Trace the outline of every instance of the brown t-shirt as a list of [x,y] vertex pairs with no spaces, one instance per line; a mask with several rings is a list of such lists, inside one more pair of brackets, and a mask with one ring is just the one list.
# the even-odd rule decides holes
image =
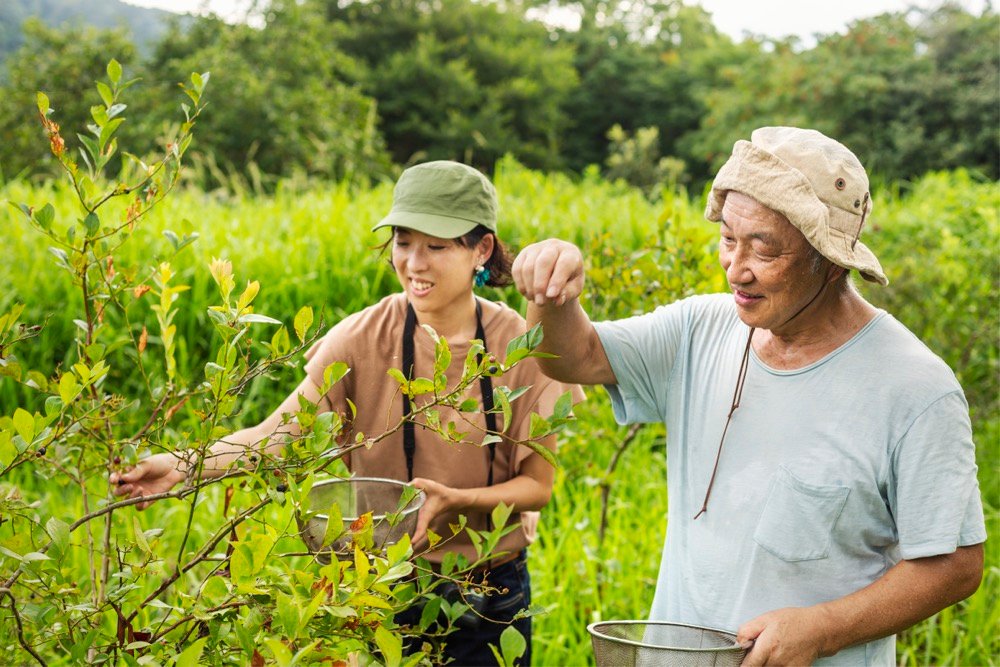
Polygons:
[[[344,442],[351,442],[358,432],[373,438],[395,427],[401,421],[403,400],[397,382],[386,374],[389,368],[402,369],[402,340],[406,310],[405,294],[397,293],[339,322],[307,352],[306,372],[320,386],[325,368],[335,362],[345,362],[352,370],[332,387],[321,406],[349,416],[348,399],[358,410]],[[483,413],[459,413],[445,406],[438,408],[442,425],[454,420],[459,431],[466,433],[465,443],[454,444],[418,425],[415,429],[414,477],[425,477],[455,488],[473,488],[487,486],[489,448],[480,446],[486,426]],[[527,392],[512,403],[511,425],[505,430],[503,442],[497,443],[493,465],[493,482],[497,485],[518,475],[523,461],[534,452],[527,447],[513,444],[512,440],[528,440],[531,412],[549,416],[557,399],[568,390],[574,391],[574,403],[584,396],[578,386],[561,384],[543,375],[534,359],[526,359],[492,383],[516,388],[530,386]],[[402,428],[370,448],[352,451],[348,463],[353,474],[407,480],[407,471]],[[481,299],[482,320],[488,351],[503,362],[508,341],[526,332],[526,321],[508,306]],[[436,347],[428,332],[418,324],[414,333],[415,377],[432,377]],[[446,374],[449,390],[459,383],[469,343],[450,344],[452,362]],[[501,539],[499,550],[513,552],[525,547],[529,539],[520,527]],[[448,542],[445,550],[456,551],[474,561],[475,551],[465,531]],[[429,527],[444,538],[452,535],[448,524],[457,522],[459,512],[438,515]],[[487,527],[486,513],[465,513],[469,526],[480,531]],[[480,383],[473,382],[466,395],[481,403]],[[415,408],[431,399],[419,395],[413,402]],[[428,556],[433,561],[441,561],[443,550]],[[498,427],[503,428],[502,416],[498,414]]]

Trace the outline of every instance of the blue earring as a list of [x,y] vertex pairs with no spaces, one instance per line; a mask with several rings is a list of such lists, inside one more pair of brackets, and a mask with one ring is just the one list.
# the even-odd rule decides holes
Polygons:
[[473,278],[474,286],[477,287],[482,287],[486,285],[490,277],[490,270],[480,265],[475,269]]

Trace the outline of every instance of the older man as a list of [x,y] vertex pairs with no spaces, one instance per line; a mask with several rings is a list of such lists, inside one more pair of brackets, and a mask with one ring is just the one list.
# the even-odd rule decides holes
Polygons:
[[525,248],[514,263],[515,282],[529,301],[529,323],[543,322],[546,350],[559,356],[542,363],[547,375],[566,382],[607,385],[619,422],[664,422],[667,426],[668,529],[650,618],[730,629],[755,643],[744,664],[807,664],[828,658],[833,664],[894,665],[894,634],[973,593],[981,581],[985,532],[967,402],[951,370],[892,316],[866,302],[848,277],[852,269],[871,282],[888,284],[877,258],[858,238],[871,210],[867,175],[855,155],[839,143],[813,130],[769,127],[756,130],[749,141],[739,141],[714,181],[705,216],[720,225],[719,257],[732,293],[692,297],[622,321],[592,323],[578,302],[584,280],[584,260],[575,245],[552,239]]

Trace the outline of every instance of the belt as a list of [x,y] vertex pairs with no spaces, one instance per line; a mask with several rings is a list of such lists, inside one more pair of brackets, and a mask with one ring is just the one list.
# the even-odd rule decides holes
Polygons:
[[[512,563],[520,559],[524,559],[526,555],[526,551],[522,548],[521,550],[493,559],[484,564],[471,569],[467,574],[473,576],[482,576],[505,565]],[[438,563],[433,563],[432,568],[435,572],[439,571],[440,567]]]

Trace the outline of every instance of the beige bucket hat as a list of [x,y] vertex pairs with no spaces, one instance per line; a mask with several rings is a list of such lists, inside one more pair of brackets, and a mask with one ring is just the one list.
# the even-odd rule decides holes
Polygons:
[[763,127],[752,132],[750,141],[742,140],[736,142],[731,156],[719,171],[713,183],[705,213],[707,220],[720,222],[726,194],[732,190],[746,194],[765,206],[784,215],[824,257],[841,267],[858,270],[866,280],[887,286],[888,281],[877,258],[858,238],[872,208],[867,175],[858,158],[845,146],[815,130],[790,127]]

